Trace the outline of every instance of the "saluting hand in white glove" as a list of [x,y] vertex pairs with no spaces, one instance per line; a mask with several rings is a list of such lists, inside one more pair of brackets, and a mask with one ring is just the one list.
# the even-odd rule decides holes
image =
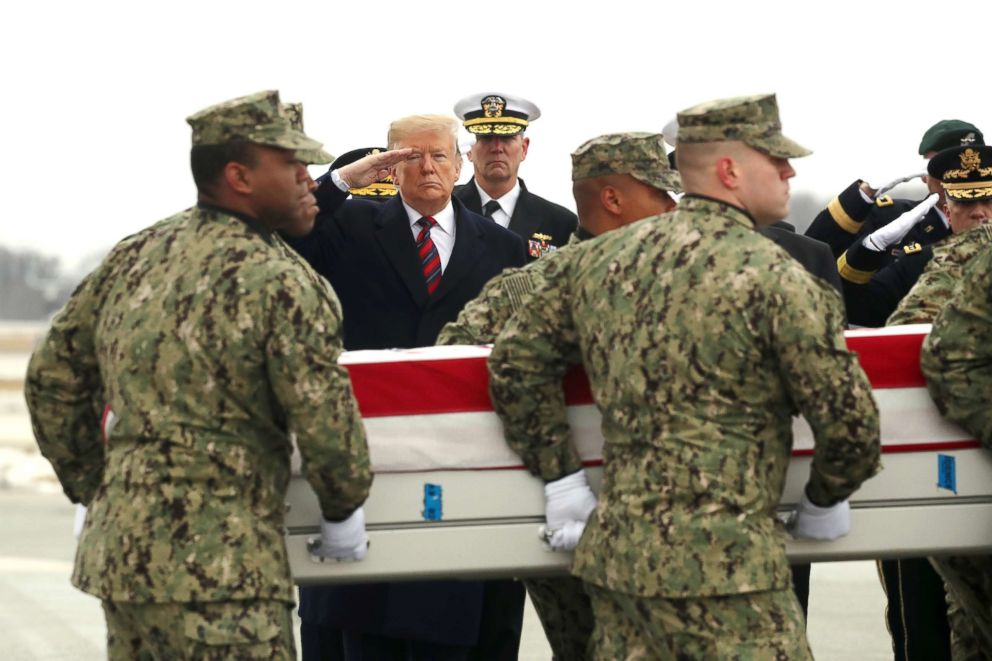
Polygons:
[[912,228],[925,217],[938,202],[940,196],[934,192],[924,200],[889,223],[868,235],[863,241],[863,246],[876,252],[883,252],[891,246],[899,243]]

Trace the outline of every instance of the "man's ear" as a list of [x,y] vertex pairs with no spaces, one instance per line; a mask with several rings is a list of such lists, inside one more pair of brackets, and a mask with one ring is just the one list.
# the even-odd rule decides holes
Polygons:
[[608,212],[614,215],[620,215],[622,211],[622,207],[619,190],[610,184],[601,188],[599,196],[602,207]]
[[521,161],[525,160],[528,152],[529,144],[529,137],[522,137],[522,152]]
[[741,174],[740,164],[733,158],[729,156],[722,156],[715,161],[715,172],[717,177],[723,186],[730,190],[736,190],[740,184],[740,172]]
[[242,194],[250,194],[253,189],[250,174],[250,169],[245,165],[235,161],[231,161],[226,164],[223,171],[223,176],[226,183],[234,192]]

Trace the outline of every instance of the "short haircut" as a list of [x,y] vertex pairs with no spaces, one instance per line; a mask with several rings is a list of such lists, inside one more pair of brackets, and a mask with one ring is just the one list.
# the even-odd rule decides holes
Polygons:
[[190,161],[192,175],[198,191],[208,190],[214,186],[228,162],[237,162],[252,168],[257,162],[257,155],[254,144],[246,141],[233,141],[228,143],[217,145],[196,145],[191,148]]
[[458,137],[459,121],[453,117],[445,115],[427,114],[429,115],[415,115],[397,119],[391,123],[387,137],[387,144],[389,149],[393,149],[408,136],[418,133],[427,132],[446,133],[450,135],[452,142],[453,154],[458,155]]

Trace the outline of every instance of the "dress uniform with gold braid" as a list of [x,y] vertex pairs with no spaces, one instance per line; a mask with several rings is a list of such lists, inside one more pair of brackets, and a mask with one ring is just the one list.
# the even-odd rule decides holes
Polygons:
[[[529,261],[533,261],[567,244],[578,225],[577,215],[568,209],[532,193],[521,178],[517,178],[519,193],[508,225],[503,225],[526,241]],[[467,97],[455,105],[455,114],[461,118],[467,131],[480,139],[495,137],[507,137],[522,134],[533,121],[540,117],[540,111],[536,105],[524,99],[504,94],[483,94]],[[465,184],[456,187],[454,193],[472,212],[490,216],[483,202],[478,183],[474,177]]]

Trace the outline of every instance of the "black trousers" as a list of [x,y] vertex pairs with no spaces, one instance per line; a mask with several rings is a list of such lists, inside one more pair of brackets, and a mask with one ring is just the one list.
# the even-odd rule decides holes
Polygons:
[[525,591],[521,582],[510,580],[486,580],[478,639],[474,646],[450,645],[341,629],[336,627],[305,622],[301,622],[301,644],[303,661],[516,661],[518,654],[522,626]]
[[887,598],[886,619],[892,641],[895,661],[950,661],[950,631],[947,616],[947,605],[943,581],[930,564],[927,558],[907,558],[896,560],[878,560],[879,573]]

